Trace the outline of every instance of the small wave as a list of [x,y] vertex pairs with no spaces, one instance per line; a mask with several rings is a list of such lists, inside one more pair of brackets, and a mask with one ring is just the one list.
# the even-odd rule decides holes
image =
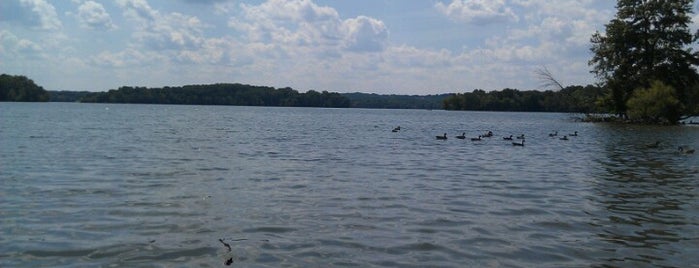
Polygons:
[[244,229],[243,232],[248,233],[285,233],[297,231],[297,230],[298,229],[289,227],[273,226],[266,226],[262,227],[258,227],[254,228]]

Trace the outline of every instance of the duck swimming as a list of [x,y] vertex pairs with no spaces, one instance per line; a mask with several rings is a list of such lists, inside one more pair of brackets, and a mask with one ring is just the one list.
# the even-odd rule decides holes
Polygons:
[[512,145],[515,146],[524,146],[524,144],[525,140],[523,138],[521,142],[512,142]]
[[687,148],[682,147],[684,146],[679,146],[678,148],[678,152],[681,154],[693,154],[695,151],[695,149]]
[[471,138],[471,141],[481,141],[482,136],[479,135],[477,138]]
[[465,138],[465,133],[466,132],[462,133],[463,134],[455,137],[458,139],[465,139],[466,137]]
[[648,148],[658,148],[661,142],[662,141],[657,141],[651,144],[646,144],[645,147]]
[[447,138],[447,134],[445,133],[444,132],[443,136],[436,136],[436,139],[441,140],[446,140]]
[[503,140],[513,140],[513,135],[508,136],[510,137],[503,137]]

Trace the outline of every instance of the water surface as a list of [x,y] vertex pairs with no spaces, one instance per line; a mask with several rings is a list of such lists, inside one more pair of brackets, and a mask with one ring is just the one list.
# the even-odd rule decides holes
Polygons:
[[[231,260],[233,267],[690,267],[699,263],[699,161],[696,155],[677,154],[677,146],[699,147],[699,127],[657,127],[580,123],[567,114],[529,113],[457,112],[414,110],[386,110],[46,103],[42,104],[0,103],[0,267],[83,267],[87,266],[146,267],[221,267]],[[526,134],[526,147],[514,147],[501,136]],[[452,138],[464,131],[469,139],[490,130],[496,135],[479,142]],[[547,136],[555,130],[562,136],[576,131],[580,134],[565,141]],[[434,139],[445,131],[450,138],[444,142]],[[657,149],[645,146],[657,140],[663,141]],[[389,131],[400,124],[401,132]]]

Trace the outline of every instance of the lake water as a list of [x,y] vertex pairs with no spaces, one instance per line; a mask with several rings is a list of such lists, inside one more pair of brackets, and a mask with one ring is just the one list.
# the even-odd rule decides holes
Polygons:
[[[699,267],[699,155],[678,154],[677,145],[699,148],[699,126],[658,127],[580,123],[567,114],[340,109],[44,103],[38,104],[0,103],[0,267],[228,267],[344,267]],[[464,131],[469,139],[490,130],[496,135],[479,142],[453,139]],[[501,136],[526,134],[526,147],[515,147]],[[566,141],[547,136],[556,129],[562,135],[578,131],[579,135]],[[447,132],[449,140],[435,140],[435,136]],[[645,146],[657,140],[662,141],[658,149]],[[390,132],[397,125],[402,131]]]

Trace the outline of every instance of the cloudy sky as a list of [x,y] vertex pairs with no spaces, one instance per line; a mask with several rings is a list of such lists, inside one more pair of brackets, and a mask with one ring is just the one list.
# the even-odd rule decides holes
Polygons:
[[589,37],[613,17],[615,1],[605,0],[262,0],[252,1],[230,0],[72,0],[58,1],[36,0],[1,0],[0,5],[0,72],[27,76],[48,90],[76,90],[103,91],[125,85],[154,87],[232,82],[277,87],[289,86],[302,92],[312,89],[340,92],[364,92],[388,94],[430,94],[470,91],[474,89],[499,90],[507,87],[524,90],[539,89],[541,82],[533,72],[545,65],[564,85],[595,83],[595,79],[589,72]]

